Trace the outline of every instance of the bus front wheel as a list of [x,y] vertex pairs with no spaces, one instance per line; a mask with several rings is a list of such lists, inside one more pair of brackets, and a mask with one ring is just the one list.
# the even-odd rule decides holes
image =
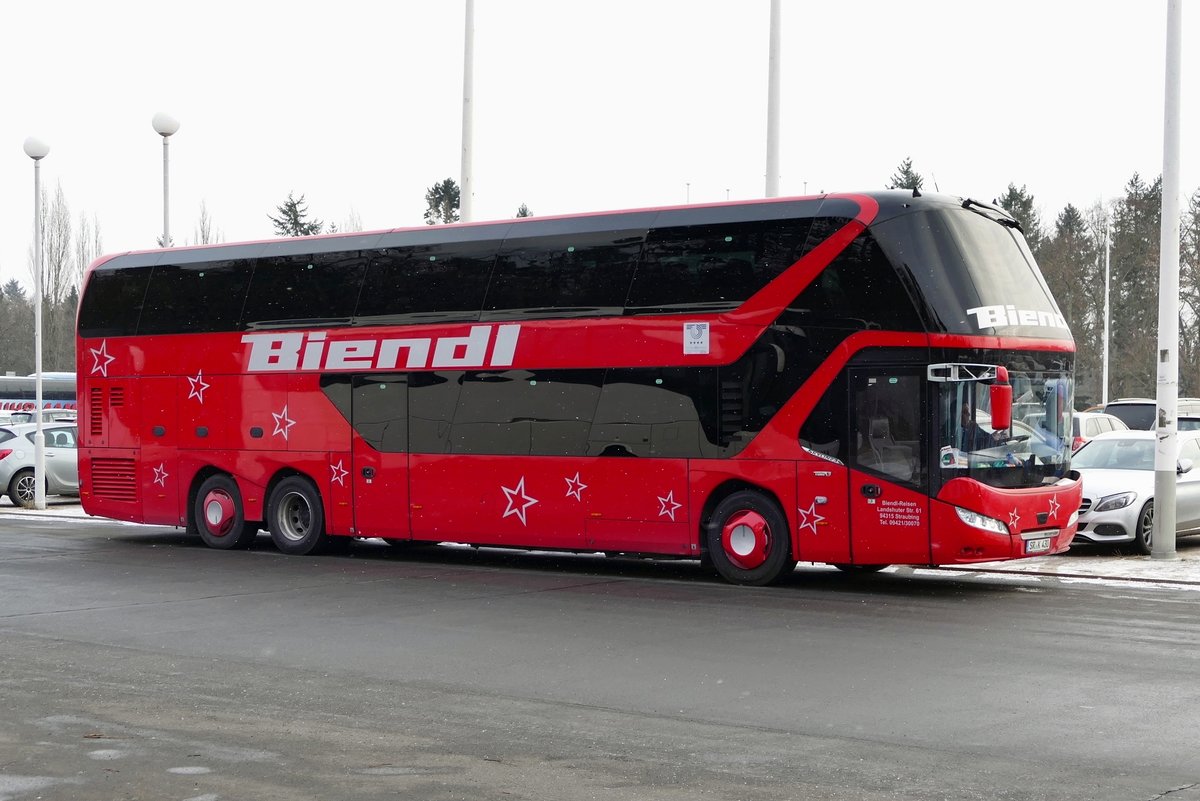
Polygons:
[[273,542],[281,552],[293,555],[306,555],[320,553],[329,547],[329,538],[325,533],[324,509],[320,494],[314,485],[308,479],[297,476],[292,476],[281,480],[272,493],[268,505],[268,526]]
[[759,492],[748,490],[740,490],[723,499],[716,507],[706,527],[707,553],[718,573],[730,583],[760,586],[774,583],[793,570],[797,562],[791,557],[789,532],[786,519],[776,503]]
[[200,486],[196,494],[192,512],[196,527],[204,543],[211,548],[222,549],[240,549],[248,547],[256,538],[259,528],[258,523],[245,521],[242,502],[236,482],[231,477],[222,474],[208,477]]

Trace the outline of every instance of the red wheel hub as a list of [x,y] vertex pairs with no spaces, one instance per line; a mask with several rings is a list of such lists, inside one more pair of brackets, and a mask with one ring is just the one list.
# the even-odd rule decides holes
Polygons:
[[231,496],[223,490],[216,489],[209,492],[205,497],[203,503],[203,509],[204,523],[209,531],[216,536],[225,536],[231,531],[236,515],[235,505]]
[[771,546],[771,535],[770,528],[764,517],[756,512],[746,510],[733,514],[726,522],[722,531],[721,542],[726,557],[737,567],[747,570],[757,568],[765,562],[769,554]]

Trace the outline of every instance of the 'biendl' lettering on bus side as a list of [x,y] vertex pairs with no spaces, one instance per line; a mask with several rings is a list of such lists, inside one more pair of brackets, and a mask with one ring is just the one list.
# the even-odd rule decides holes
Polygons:
[[518,324],[496,326],[474,325],[466,336],[450,337],[377,338],[327,341],[326,331],[249,334],[242,335],[242,342],[251,345],[246,367],[249,372],[290,371],[386,370],[402,367],[406,369],[458,369],[482,367],[508,367],[512,365],[520,329]]

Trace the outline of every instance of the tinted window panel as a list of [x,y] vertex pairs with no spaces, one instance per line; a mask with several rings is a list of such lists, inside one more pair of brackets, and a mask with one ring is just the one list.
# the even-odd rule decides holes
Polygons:
[[789,322],[795,319],[795,324],[837,328],[921,331],[923,327],[909,292],[872,235],[865,233],[857,238],[820,273],[789,308]]
[[354,312],[367,263],[366,254],[357,251],[260,258],[255,265],[243,316],[243,327],[251,329],[326,323],[346,323]]
[[650,231],[629,295],[626,313],[633,314],[716,312],[732,310],[801,258],[807,251],[812,218],[657,229]]
[[190,265],[167,265],[154,267],[138,327],[138,334],[156,334],[231,331],[237,329],[251,272],[246,261],[225,261]]
[[462,385],[464,375],[462,371],[408,373],[409,427],[409,448],[414,453],[450,453],[450,432]]
[[521,369],[501,372],[479,372],[466,374],[454,419],[451,452],[464,453],[521,455],[581,456],[587,453],[589,432],[600,392],[603,370],[530,372]]
[[152,267],[142,267],[94,271],[88,282],[79,312],[79,334],[83,337],[99,337],[133,335],[136,331]]
[[405,452],[408,448],[407,378],[404,374],[382,376],[356,376],[354,380],[353,399],[353,424],[355,429],[369,445],[381,452]]
[[644,231],[581,234],[527,239],[506,240],[495,267],[484,307],[484,319],[511,319],[524,317],[620,315],[645,235]]
[[[871,227],[892,262],[913,276],[923,295],[934,330],[966,334],[1070,338],[1070,334],[1022,236],[1015,230],[974,212],[961,209],[942,209],[902,214]],[[1014,310],[1011,317],[1006,313],[1009,306]]]
[[717,442],[719,397],[717,369],[667,368],[663,369],[616,369],[608,371],[590,434],[589,455],[659,457],[674,457],[678,458],[723,455]]
[[495,241],[386,249],[373,255],[364,283],[354,324],[369,325],[441,321],[473,321],[479,318],[492,267],[500,243]]

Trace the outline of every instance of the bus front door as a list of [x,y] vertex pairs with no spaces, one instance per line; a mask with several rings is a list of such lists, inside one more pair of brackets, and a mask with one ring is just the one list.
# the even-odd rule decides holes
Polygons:
[[356,376],[353,383],[352,410],[352,463],[350,474],[353,490],[354,535],[360,537],[376,537],[388,539],[407,539],[411,538],[408,479],[409,465],[408,442],[407,382],[405,375]]
[[852,369],[850,373],[850,479],[851,557],[854,565],[927,564],[931,561],[926,434],[925,375],[917,368],[879,368]]

